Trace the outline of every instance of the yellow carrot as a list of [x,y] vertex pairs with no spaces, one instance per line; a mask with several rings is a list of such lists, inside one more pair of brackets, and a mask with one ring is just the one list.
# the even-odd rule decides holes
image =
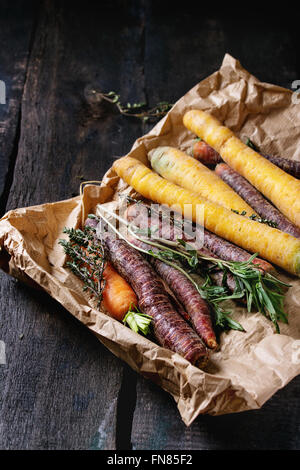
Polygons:
[[232,209],[241,212],[245,211],[248,216],[256,213],[230,186],[223,182],[221,178],[215,173],[193,158],[176,148],[164,146],[165,147],[158,147],[149,152],[148,157],[154,170],[163,177],[172,182],[187,189],[191,189],[198,194],[208,199],[225,207],[230,210]]
[[204,224],[207,229],[228,240],[252,252],[258,252],[260,256],[280,266],[291,273],[300,274],[300,240],[269,226],[254,221],[236,214],[223,207],[208,200],[191,191],[181,187],[161,177],[136,159],[129,157],[124,157],[115,161],[113,168],[118,175],[144,197],[158,203],[167,205],[172,209],[183,213],[187,217],[195,222],[202,223],[202,218],[199,218],[199,207],[204,208]]
[[216,119],[209,114],[199,110],[190,110],[184,116],[183,121],[185,126],[190,130],[202,138],[220,154],[223,160],[236,171],[243,176],[264,195],[273,202],[275,206],[295,224],[300,228],[300,181],[273,164],[245,144],[235,136],[233,132],[224,126]]

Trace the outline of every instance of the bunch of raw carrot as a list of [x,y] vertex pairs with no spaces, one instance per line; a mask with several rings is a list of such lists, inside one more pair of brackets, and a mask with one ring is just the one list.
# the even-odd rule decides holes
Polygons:
[[[159,276],[150,264],[134,247],[124,240],[115,237],[108,231],[104,231],[98,240],[96,229],[99,221],[95,216],[90,215],[86,221],[83,230],[66,229],[63,231],[69,235],[69,240],[59,240],[68,256],[67,266],[79,277],[84,281],[84,288],[89,290],[98,300],[103,308],[114,318],[128,324],[133,331],[149,334],[149,324],[153,325],[153,333],[156,339],[161,345],[178,353],[193,364],[202,367],[208,362],[208,350],[206,346],[216,349],[217,345],[215,334],[213,330],[208,306],[193,286],[193,300],[187,299],[188,314],[183,310],[175,299],[166,290]],[[178,271],[173,269],[173,276],[167,282],[174,291],[178,277]],[[185,286],[191,291],[188,280],[184,278]],[[195,330],[190,326],[189,322],[195,324]],[[201,338],[197,333],[197,328],[201,333]]]
[[[97,215],[107,223],[107,230],[102,233],[100,242],[104,246],[109,262],[104,270],[106,282],[103,292],[104,305],[111,315],[120,320],[126,318],[126,311],[132,311],[132,301],[141,310],[140,314],[151,321],[153,334],[161,345],[179,353],[193,364],[204,367],[209,357],[208,351],[218,347],[214,326],[219,323],[228,327],[243,330],[241,326],[223,312],[217,303],[226,291],[231,293],[231,297],[247,302],[248,307],[261,305],[261,312],[268,315],[277,327],[277,320],[286,321],[282,300],[276,288],[277,279],[268,274],[272,269],[270,262],[295,275],[300,275],[300,192],[299,169],[295,163],[262,155],[242,142],[228,129],[207,113],[197,110],[190,110],[183,117],[184,125],[198,136],[189,154],[175,148],[165,146],[152,149],[148,155],[152,170],[136,159],[127,156],[115,161],[113,168],[119,176],[145,198],[180,213],[189,219],[197,231],[204,224],[203,248],[187,254],[185,250],[187,243],[174,217],[171,229],[165,225],[160,213],[157,229],[159,241],[173,243],[173,249],[141,238],[134,233],[132,238],[125,238],[119,231],[115,237],[109,227],[115,231],[100,206]],[[119,218],[121,222],[140,230],[152,230],[148,205],[138,203],[130,206],[126,214],[126,220]],[[193,267],[201,262],[206,263],[207,280],[215,285],[198,285],[191,275],[176,261],[181,256]],[[115,301],[122,304],[122,313],[114,309],[114,301],[105,301],[113,276],[108,276],[109,269],[115,269],[128,288],[118,290]],[[95,226],[95,219],[89,218],[86,225]],[[199,217],[198,206],[204,208],[204,216]],[[128,301],[119,301],[125,291]],[[243,288],[238,284],[244,275]],[[256,284],[252,293],[251,281]],[[214,309],[215,319],[210,318]],[[216,165],[215,172],[210,168]]]

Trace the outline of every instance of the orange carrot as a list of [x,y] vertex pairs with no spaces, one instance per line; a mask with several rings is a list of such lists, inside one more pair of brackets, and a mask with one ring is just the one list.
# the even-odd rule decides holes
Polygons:
[[197,160],[204,164],[205,165],[209,166],[213,166],[217,164],[218,163],[222,162],[222,160],[219,154],[210,146],[205,142],[202,140],[198,138],[199,139],[196,139],[191,148],[190,154]]
[[106,310],[117,320],[122,321],[129,310],[138,305],[137,297],[133,290],[124,278],[122,278],[109,262],[107,262],[104,269],[103,274],[103,278],[105,281],[105,286],[102,294],[103,298],[103,305]]
[[[119,274],[109,262],[106,262],[102,275],[103,280],[106,282],[102,294],[102,300],[104,308],[110,313],[112,317],[120,321],[123,320],[128,311],[132,309],[138,305],[137,296],[131,287],[124,278],[119,275]],[[95,228],[97,225],[97,220],[90,218],[85,221],[85,226]],[[97,283],[97,279],[93,276],[93,280]],[[86,265],[87,269],[90,270],[89,266]]]

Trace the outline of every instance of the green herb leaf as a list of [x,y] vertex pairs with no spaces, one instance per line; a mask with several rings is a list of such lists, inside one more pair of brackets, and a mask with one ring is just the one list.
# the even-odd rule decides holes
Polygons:
[[152,319],[150,316],[141,312],[135,307],[135,310],[129,310],[123,320],[123,323],[128,325],[131,329],[137,333],[141,332],[146,336],[147,336],[150,330]]
[[[277,222],[268,219],[262,218],[260,217],[255,214],[251,214],[248,218],[252,220],[254,220],[260,223],[266,224],[274,228],[276,228],[278,224]],[[231,209],[231,211],[239,215],[244,216],[246,215],[246,211],[242,211],[241,213],[237,210]]]
[[257,146],[249,139],[251,138],[247,138],[246,143],[246,145],[253,149],[253,150],[257,151],[259,150]]
[[[229,316],[230,312],[224,310],[219,304],[224,301],[245,298],[249,313],[253,307],[272,321],[277,332],[279,332],[278,320],[287,323],[287,318],[284,312],[283,303],[284,294],[282,288],[290,286],[268,273],[263,273],[253,261],[258,253],[253,254],[247,261],[241,262],[227,261],[208,256],[197,253],[198,261],[197,266],[193,258],[196,254],[187,249],[189,245],[183,240],[177,239],[178,247],[175,249],[168,249],[161,243],[153,243],[146,240],[141,240],[156,247],[155,251],[150,249],[146,253],[161,260],[177,269],[189,279],[197,289],[200,294],[210,305],[215,314],[218,325],[220,327],[237,329],[242,331],[243,327],[231,318]],[[225,284],[226,276],[230,273],[233,277],[236,287],[234,293],[229,293],[226,285],[218,286],[214,285],[211,275],[215,269],[223,271],[223,284]],[[184,265],[185,262],[189,267],[196,266],[201,276],[205,279],[204,283],[200,285],[193,279]],[[161,240],[159,241],[168,244],[168,240]],[[145,253],[145,251],[135,246],[136,249]],[[123,219],[122,222],[128,226],[128,222]],[[112,212],[108,211],[111,216],[115,216]],[[118,229],[113,229],[118,233]]]

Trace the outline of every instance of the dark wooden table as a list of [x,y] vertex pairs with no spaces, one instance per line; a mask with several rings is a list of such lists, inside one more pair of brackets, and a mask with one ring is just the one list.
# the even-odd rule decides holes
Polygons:
[[[81,179],[100,179],[115,157],[127,153],[136,138],[149,131],[152,125],[121,116],[112,107],[103,112],[87,102],[84,91],[88,85],[99,86],[103,91],[118,90],[124,103],[146,101],[151,105],[163,100],[174,102],[194,85],[219,67],[226,52],[239,59],[245,68],[262,80],[290,88],[293,81],[300,78],[297,30],[291,24],[291,19],[263,17],[241,13],[240,17],[203,15],[188,4],[184,9],[170,8],[170,2],[124,1],[83,2],[77,7],[75,2],[36,2],[25,0],[0,0],[0,79],[6,84],[6,104],[0,104],[0,174],[1,214],[10,209],[63,199],[77,194]],[[7,364],[0,366],[0,449],[300,449],[300,376],[295,379],[266,403],[261,410],[217,417],[201,416],[188,428],[183,424],[172,398],[159,388],[135,373],[124,363],[109,352],[89,331],[58,304],[45,294],[31,289],[1,273],[0,340],[5,341]]]

